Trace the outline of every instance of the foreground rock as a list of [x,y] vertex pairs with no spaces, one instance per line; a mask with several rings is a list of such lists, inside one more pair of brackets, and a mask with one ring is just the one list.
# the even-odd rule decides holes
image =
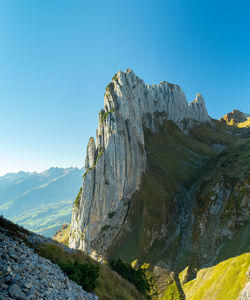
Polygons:
[[97,296],[86,292],[78,285],[67,277],[58,266],[54,264],[50,261],[35,254],[33,249],[27,247],[21,238],[12,239],[7,233],[2,231],[0,235],[0,299],[31,299],[87,299],[92,300],[97,299]]

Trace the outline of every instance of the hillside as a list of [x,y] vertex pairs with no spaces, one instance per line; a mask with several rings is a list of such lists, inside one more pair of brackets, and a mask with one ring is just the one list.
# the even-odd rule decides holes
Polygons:
[[[218,264],[211,267],[202,269],[197,272],[196,278],[190,281],[185,282],[185,277],[187,273],[187,268],[179,275],[183,290],[186,296],[186,300],[193,299],[191,300],[196,300],[211,299],[209,300],[222,299],[233,300],[238,298],[240,290],[244,296],[244,289],[248,282],[250,278],[250,253],[245,253],[240,255],[226,260]],[[241,299],[249,299],[250,293],[249,289],[246,298]]]
[[71,218],[71,213],[74,199],[78,190],[81,185],[83,170],[72,168],[65,169],[61,168],[51,168],[41,173],[32,173],[20,172],[16,174],[7,174],[4,176],[0,177],[0,214],[1,214],[15,222],[26,227],[26,228],[47,236],[53,236],[57,229],[65,223],[69,223]]
[[[69,244],[72,248],[81,249],[90,254],[94,251],[106,258],[122,258],[129,262],[136,260],[141,264],[148,263],[149,268],[157,282],[158,290],[154,297],[165,299],[183,299],[184,295],[178,275],[188,267],[187,281],[194,279],[200,269],[211,267],[233,257],[250,252],[249,226],[250,214],[250,148],[249,129],[228,125],[224,119],[219,121],[210,118],[205,107],[205,102],[201,94],[197,94],[195,101],[187,103],[184,93],[179,86],[165,82],[153,86],[147,85],[130,70],[116,74],[107,88],[104,98],[104,110],[100,111],[96,142],[92,137],[87,147],[85,167],[86,172],[83,178],[83,186],[79,193],[73,209],[69,240]],[[241,293],[241,284],[235,293]],[[243,259],[249,256],[243,255]]]
[[66,246],[68,246],[69,235],[70,227],[68,224],[64,224],[63,226],[62,224],[62,227],[58,229],[56,233],[54,234],[53,239],[54,240]]
[[[184,136],[174,124],[168,123],[165,128],[165,135],[160,130],[158,137],[150,135],[148,140],[149,166],[147,172],[143,177],[140,191],[134,195],[123,231],[115,240],[107,253],[109,257],[121,257],[128,261],[137,259],[141,262],[150,263],[152,272],[158,277],[158,282],[165,280],[173,271],[177,274],[189,266],[190,279],[196,276],[196,271],[205,266],[212,266],[233,256],[250,252],[249,197],[250,167],[249,163],[250,145],[250,139],[240,139],[232,144],[235,138],[231,137],[227,149],[218,154],[212,151],[208,137],[219,144],[226,137],[223,135],[213,136],[211,128],[207,127],[197,127],[192,130],[190,137]],[[169,293],[165,283],[162,288],[161,297]],[[206,144],[200,143],[203,135],[206,136]],[[169,145],[168,151],[164,151],[165,144]],[[249,259],[243,263],[250,267]],[[240,294],[241,284],[235,292]],[[158,274],[160,266],[162,274]],[[168,177],[168,183],[163,179]],[[248,256],[242,256],[244,260]]]
[[[102,264],[95,261],[92,258],[80,251],[73,250],[61,245],[50,239],[36,234],[27,230],[0,216],[0,259],[1,263],[0,268],[0,299],[27,299],[28,296],[32,299],[75,299],[94,300],[98,299],[103,300],[119,299],[124,300],[142,300],[146,298],[139,293],[135,287],[116,273],[106,264]],[[96,286],[94,293],[87,293],[78,285],[69,279],[67,275],[57,266],[63,263],[76,262],[99,267],[99,275],[96,281]],[[21,264],[19,256],[23,259]]]

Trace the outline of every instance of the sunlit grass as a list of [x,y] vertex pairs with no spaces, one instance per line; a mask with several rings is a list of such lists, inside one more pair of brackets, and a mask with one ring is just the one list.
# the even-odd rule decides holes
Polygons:
[[202,269],[197,272],[197,276],[195,279],[184,284],[182,287],[185,293],[187,300],[216,300],[220,299],[233,300],[237,299],[241,291],[244,287],[247,281],[246,273],[250,265],[250,253],[246,253],[239,256],[231,258],[216,265],[209,268]]
[[242,128],[246,128],[250,127],[250,118],[248,118],[245,122],[239,123],[238,122],[237,127]]

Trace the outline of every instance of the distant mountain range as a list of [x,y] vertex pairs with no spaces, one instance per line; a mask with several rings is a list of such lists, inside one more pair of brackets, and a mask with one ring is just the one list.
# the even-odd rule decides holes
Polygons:
[[0,214],[9,219],[35,232],[45,236],[52,237],[56,230],[65,223],[70,222],[73,203],[82,181],[83,169],[73,168],[55,168],[53,167],[41,173],[34,172],[32,173],[27,172],[9,173],[0,178]]

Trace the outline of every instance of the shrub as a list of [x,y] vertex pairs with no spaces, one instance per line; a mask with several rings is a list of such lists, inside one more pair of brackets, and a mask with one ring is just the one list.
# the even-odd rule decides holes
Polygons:
[[78,209],[79,207],[82,194],[82,187],[81,187],[76,198],[74,202],[74,204]]
[[109,212],[108,214],[108,218],[110,218],[110,219],[114,217],[115,213],[116,212]]
[[143,268],[139,268],[135,269],[128,263],[119,258],[120,259],[114,259],[110,261],[109,262],[109,266],[121,276],[126,279],[130,282],[135,285],[138,290],[144,294],[146,294],[150,291],[151,287],[149,280],[146,274],[146,270]]
[[116,299],[123,300],[146,300],[131,283],[124,279],[115,272],[107,265],[98,263],[89,256],[80,250],[71,252],[66,251],[60,245],[45,243],[47,244],[40,245],[36,252],[41,256],[46,258],[50,260],[54,263],[58,265],[63,264],[74,263],[75,260],[82,264],[96,265],[99,266],[99,276],[96,282],[96,287],[94,291],[98,296],[99,299],[106,300]]
[[118,81],[118,77],[117,72],[113,77],[112,79],[116,81]]
[[108,84],[106,88],[107,89],[105,90],[110,92],[110,90],[113,90],[114,88],[114,82],[113,84],[112,82]]
[[107,231],[110,227],[110,225],[105,225],[101,228],[101,232]]
[[89,292],[94,290],[96,287],[96,281],[99,275],[99,267],[95,265],[93,265],[86,263],[82,264],[75,261],[73,264],[72,262],[66,263],[60,263],[59,265],[60,267],[69,277],[72,280],[83,287],[83,289]]

